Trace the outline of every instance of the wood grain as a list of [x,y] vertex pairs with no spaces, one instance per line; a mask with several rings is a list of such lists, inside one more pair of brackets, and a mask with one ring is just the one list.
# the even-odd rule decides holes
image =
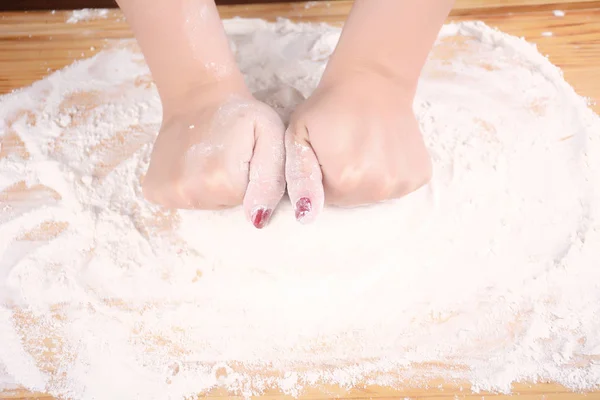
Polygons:
[[[334,399],[361,400],[372,399],[381,400],[400,399],[423,400],[447,400],[451,399],[472,400],[482,400],[489,398],[497,400],[600,400],[600,392],[575,393],[558,385],[541,383],[533,385],[518,384],[513,386],[513,394],[507,395],[485,392],[471,393],[468,385],[453,384],[452,385],[433,380],[427,388],[407,388],[399,390],[376,386],[372,386],[361,389],[346,390],[333,387],[318,387],[309,389],[298,398],[302,400],[325,400]],[[15,390],[0,394],[0,400],[57,400],[52,397],[41,393],[31,393],[21,390]],[[197,399],[226,399],[245,400],[240,396],[231,396],[223,390],[216,390]],[[293,397],[284,395],[276,391],[267,391],[263,396],[251,398],[258,400],[297,400]]]
[[[116,8],[117,4],[115,0],[12,0],[10,3],[6,2],[0,4],[0,11],[16,11],[39,10],[68,9],[87,8]],[[275,3],[281,0],[216,0],[216,4],[237,4],[260,3]],[[287,0],[290,1],[303,1],[301,0]]]
[[[449,21],[480,20],[514,35],[522,36],[539,45],[541,51],[550,55],[550,60],[564,69],[566,78],[581,94],[600,101],[600,1],[555,1],[531,0],[526,2],[515,0],[458,0]],[[133,37],[119,10],[111,10],[107,18],[74,24],[65,24],[69,12],[0,13],[0,93],[5,93],[38,80],[53,70],[59,69],[78,59],[88,57],[119,39]],[[508,396],[489,393],[473,393],[466,382],[447,382],[432,380],[424,387],[414,384],[398,389],[373,386],[348,390],[337,387],[321,386],[309,388],[302,394],[301,399],[390,399],[394,398],[443,399],[479,399],[490,397],[495,399],[550,400],[600,399],[600,391],[576,394],[564,387],[551,383],[517,384],[512,387],[514,395]],[[222,6],[220,10],[224,18],[236,16],[265,18],[272,20],[278,17],[286,17],[296,21],[327,22],[338,25],[342,23],[351,7],[351,1],[340,0],[307,5],[290,3],[234,6]],[[52,397],[39,393],[30,393],[22,390],[0,393],[0,400],[17,399],[36,399],[51,400]],[[205,395],[206,398],[233,398],[223,390],[217,389]],[[267,391],[260,399],[292,399],[275,391]],[[566,16],[559,18],[552,15],[554,9],[567,10]],[[428,366],[414,366],[426,376],[428,371]],[[541,32],[554,32],[552,37],[543,36]],[[600,111],[597,104],[595,110]]]
[[[530,0],[524,5],[516,0],[458,0],[449,21],[481,20],[513,35],[521,36],[538,45],[541,52],[549,55],[550,60],[564,70],[566,79],[571,83],[579,94],[590,98],[593,102],[600,103],[600,80],[598,71],[600,64],[600,1],[581,1],[565,2]],[[0,93],[4,93],[29,84],[77,60],[91,56],[115,40],[133,37],[119,9],[111,10],[107,18],[73,24],[66,24],[69,12],[14,12],[0,13]],[[312,3],[308,6],[304,3],[256,4],[250,5],[220,6],[223,18],[238,16],[273,20],[279,17],[285,17],[296,21],[315,22],[326,22],[337,25],[342,24],[351,7],[352,1],[341,0],[337,1]],[[567,10],[565,17],[555,17],[552,13],[553,9]],[[594,111],[600,112],[600,105],[593,104]],[[542,32],[552,32],[552,36],[543,36]]]

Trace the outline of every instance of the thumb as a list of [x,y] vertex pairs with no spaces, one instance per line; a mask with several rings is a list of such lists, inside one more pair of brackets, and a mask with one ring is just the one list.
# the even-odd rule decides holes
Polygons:
[[302,223],[309,223],[314,221],[323,208],[324,202],[324,190],[322,180],[322,172],[316,155],[308,140],[308,132],[306,128],[297,126],[293,129],[288,128],[285,134],[286,160],[286,178],[288,189],[288,193],[293,206],[294,206],[296,219]]
[[278,115],[273,112],[273,116],[258,119],[255,124],[255,142],[253,154],[249,166],[249,180],[244,199],[243,205],[247,218],[253,223],[256,228],[261,229],[268,223],[274,210],[285,192],[285,174],[284,170],[285,160],[285,150],[283,140],[284,127]]

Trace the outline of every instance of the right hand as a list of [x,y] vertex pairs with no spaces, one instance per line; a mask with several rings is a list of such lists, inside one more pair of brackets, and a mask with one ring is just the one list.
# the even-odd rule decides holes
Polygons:
[[220,209],[243,204],[246,216],[258,228],[264,228],[285,191],[285,178],[284,126],[280,118],[274,110],[254,98],[245,86],[241,85],[232,88],[217,84],[197,89],[194,94],[170,101],[164,108],[163,124],[154,146],[148,171],[143,183],[143,194],[150,201],[171,208],[204,209]]
[[286,134],[287,162],[286,174],[289,195],[296,212],[296,218],[303,223],[312,222],[322,210],[324,204],[349,207],[375,203],[404,196],[418,189],[430,180],[432,168],[431,161],[416,119],[412,111],[413,91],[406,89],[407,85],[374,72],[366,70],[349,74],[338,73],[323,79],[311,97],[294,112]]

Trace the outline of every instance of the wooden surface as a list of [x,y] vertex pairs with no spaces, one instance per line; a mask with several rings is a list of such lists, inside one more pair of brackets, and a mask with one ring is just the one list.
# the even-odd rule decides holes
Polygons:
[[[582,94],[600,102],[600,1],[558,2],[534,0],[524,6],[515,0],[492,0],[488,1],[458,0],[450,20],[457,21],[477,19],[515,35],[522,36],[538,44],[542,52],[549,54],[552,61],[564,69],[567,80]],[[69,13],[0,13],[0,92],[6,92],[38,80],[49,72],[69,64],[74,60],[90,56],[117,39],[132,37],[120,13],[116,10],[110,12],[107,18],[75,24],[65,24]],[[430,381],[425,389],[408,386],[400,390],[378,387],[371,387],[349,390],[333,387],[311,387],[302,395],[302,399],[326,399],[330,398],[367,399],[415,398],[422,399],[480,399],[492,396],[488,393],[471,393],[468,384],[457,382]],[[223,17],[241,16],[267,18],[284,17],[304,21],[325,21],[335,24],[342,23],[351,6],[350,2],[342,0],[307,7],[303,4],[281,4],[221,7]],[[563,387],[549,383],[519,384],[513,387],[514,396],[494,396],[493,399],[550,400],[600,399],[600,391],[585,394],[574,393]],[[0,394],[0,400],[13,399],[38,399],[51,400],[49,396],[18,390]],[[261,399],[280,399],[289,398],[276,392],[267,392]],[[207,396],[213,398],[229,398],[227,392],[215,390]],[[566,10],[565,17],[554,17],[553,9]],[[427,371],[427,366],[414,366],[417,371]],[[543,36],[541,32],[554,32],[552,37]],[[600,111],[596,104],[595,110]]]
[[[70,9],[89,8],[116,8],[117,6],[116,0],[13,0],[9,1],[0,2],[0,11],[17,11],[34,10]],[[260,3],[273,3],[280,2],[277,0],[216,0],[216,4],[237,4]],[[302,1],[300,0],[287,0],[290,1]]]
[[[539,46],[541,52],[550,56],[550,61],[564,69],[566,79],[574,86],[578,93],[600,104],[600,1],[585,0],[571,2],[567,1],[537,0],[522,1],[512,0],[458,0],[450,21],[481,20],[504,31],[526,38]],[[91,56],[113,40],[132,36],[119,10],[110,10],[108,18],[74,24],[65,24],[69,12],[56,12],[0,13],[0,94],[27,85],[41,78],[51,71],[64,67],[74,60]],[[318,2],[308,8],[302,3],[289,3],[240,6],[221,6],[221,13],[224,18],[239,16],[272,19],[286,17],[300,21],[322,21],[334,24],[341,24],[351,7],[351,1]],[[565,17],[553,17],[553,9],[566,10]],[[600,113],[600,105],[596,104],[592,107]],[[552,36],[543,36],[543,32],[552,32]]]
[[[456,384],[447,384],[440,381],[433,381],[428,389],[418,388],[408,388],[404,390],[392,390],[388,388],[373,386],[365,389],[347,390],[331,387],[313,389],[300,396],[298,400],[320,400],[331,399],[364,400],[372,399],[381,400],[401,399],[422,400],[448,400],[452,399],[471,400],[483,400],[488,399],[501,400],[600,400],[600,392],[586,393],[573,393],[558,385],[549,384],[519,385],[514,385],[514,395],[500,395],[484,392],[470,393],[467,386],[460,386]],[[14,391],[0,394],[0,400],[56,400],[52,397],[39,393],[31,393],[23,391]],[[244,400],[239,396],[230,396],[224,391],[214,391],[208,395],[197,399],[227,399]],[[293,400],[293,397],[283,395],[277,392],[268,392],[264,395],[252,399],[263,400]],[[97,399],[101,400],[113,400],[111,399]]]

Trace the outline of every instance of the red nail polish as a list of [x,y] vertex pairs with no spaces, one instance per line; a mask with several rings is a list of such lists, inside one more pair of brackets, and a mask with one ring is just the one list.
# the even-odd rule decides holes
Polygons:
[[272,210],[263,208],[259,208],[253,213],[252,217],[252,221],[255,227],[259,229],[261,229],[266,225],[269,220],[272,213]]
[[303,219],[307,214],[311,212],[312,208],[312,204],[310,199],[306,197],[304,197],[299,199],[296,203],[295,210],[295,215],[297,220],[299,221]]

